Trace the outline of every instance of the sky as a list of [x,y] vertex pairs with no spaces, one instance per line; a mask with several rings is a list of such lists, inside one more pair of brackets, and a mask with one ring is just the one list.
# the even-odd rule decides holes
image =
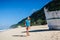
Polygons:
[[45,5],[51,1],[52,0],[0,0],[0,28],[11,26],[11,25],[16,24],[23,19],[29,16],[35,11],[39,10],[40,9]]

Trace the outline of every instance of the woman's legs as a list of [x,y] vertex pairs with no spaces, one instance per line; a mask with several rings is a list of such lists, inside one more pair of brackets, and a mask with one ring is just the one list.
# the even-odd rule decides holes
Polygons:
[[27,26],[26,31],[27,36],[29,36],[29,26],[28,28]]

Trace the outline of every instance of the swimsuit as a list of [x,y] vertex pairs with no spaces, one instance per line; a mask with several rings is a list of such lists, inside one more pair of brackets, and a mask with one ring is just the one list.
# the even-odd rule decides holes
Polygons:
[[30,20],[26,20],[26,27],[29,27],[30,25]]

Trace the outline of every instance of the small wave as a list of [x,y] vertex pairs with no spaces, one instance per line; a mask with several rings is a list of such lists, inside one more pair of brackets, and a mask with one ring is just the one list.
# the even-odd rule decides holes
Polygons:
[[0,32],[2,32],[8,30],[10,28],[6,29],[1,29]]

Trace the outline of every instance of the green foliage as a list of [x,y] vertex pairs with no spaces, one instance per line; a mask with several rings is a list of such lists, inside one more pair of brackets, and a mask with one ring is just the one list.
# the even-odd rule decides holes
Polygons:
[[11,25],[10,28],[17,28],[18,26],[18,24],[13,24],[15,25]]
[[49,11],[53,11],[60,10],[60,0],[53,0],[53,1],[47,4],[46,7],[46,9],[47,7]]
[[42,25],[47,24],[45,18],[46,20],[45,16],[43,7],[41,10],[38,10],[35,12],[30,16],[31,20],[31,25]]

